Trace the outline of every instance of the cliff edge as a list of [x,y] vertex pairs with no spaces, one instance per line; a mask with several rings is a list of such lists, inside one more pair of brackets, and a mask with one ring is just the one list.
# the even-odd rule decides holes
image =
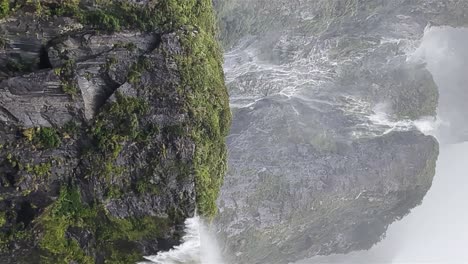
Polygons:
[[216,212],[215,203],[226,167],[226,150],[224,140],[230,124],[230,113],[222,68],[222,54],[215,38],[215,25],[210,0],[131,1],[62,1],[58,0],[20,1],[1,0],[0,6],[0,263],[134,263],[145,255],[168,249],[179,242],[185,219],[197,213],[211,218]]

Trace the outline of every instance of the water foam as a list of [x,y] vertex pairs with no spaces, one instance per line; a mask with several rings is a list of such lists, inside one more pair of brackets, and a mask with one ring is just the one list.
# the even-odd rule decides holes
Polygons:
[[426,135],[436,136],[436,132],[443,122],[438,118],[430,116],[422,117],[416,120],[395,117],[392,113],[391,108],[388,103],[380,103],[372,107],[371,103],[355,97],[348,96],[344,98],[344,104],[340,106],[337,106],[347,114],[351,115],[359,120],[352,130],[352,136],[356,138],[382,136],[394,131],[406,131],[417,130]]
[[220,252],[215,239],[211,234],[201,218],[197,216],[197,217],[187,219],[185,222],[185,234],[182,239],[182,244],[173,248],[172,250],[166,252],[162,252],[155,256],[148,256],[144,258],[150,262],[141,262],[138,264],[223,264],[223,261],[219,252]]
[[418,130],[424,134],[429,135],[433,135],[434,132],[440,124],[440,122],[437,118],[429,116],[427,117],[423,117],[417,120],[403,119],[398,120],[393,119],[391,115],[385,110],[386,108],[385,104],[378,104],[374,109],[373,113],[368,116],[369,121],[373,124],[377,126],[385,127],[386,129],[382,134],[386,134],[393,131],[408,131],[414,129]]

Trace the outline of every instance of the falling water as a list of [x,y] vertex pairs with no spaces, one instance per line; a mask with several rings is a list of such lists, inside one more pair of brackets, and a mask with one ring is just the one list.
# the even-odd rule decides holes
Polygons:
[[[467,199],[466,188],[468,183],[465,176],[467,167],[463,159],[468,153],[468,143],[461,143],[450,145],[442,143],[436,178],[433,188],[428,194],[422,206],[413,210],[412,214],[389,228],[387,238],[373,249],[366,252],[358,252],[343,256],[322,257],[301,261],[300,264],[321,263],[399,263],[468,263],[468,256],[463,248],[468,242],[466,223],[468,218],[463,206]],[[434,135],[442,142],[460,140],[460,134],[448,133],[460,119],[459,112],[465,113],[460,107],[465,104],[456,101],[462,99],[457,93],[463,89],[468,80],[464,72],[468,67],[465,63],[468,53],[463,47],[468,46],[468,30],[448,28],[432,28],[427,31],[419,47],[409,59],[424,62],[438,84],[441,97],[438,119],[425,118],[416,121],[406,120],[393,120],[385,109],[385,105],[379,105],[370,111],[366,123],[375,126],[388,128],[384,132],[409,129],[415,127],[424,133]],[[223,262],[215,240],[204,223],[199,217],[187,219],[185,234],[182,244],[167,252],[163,252],[155,256],[145,257],[149,262],[143,263],[170,264],[222,264]],[[462,124],[455,126],[461,128],[468,127]],[[457,136],[449,140],[448,136]]]
[[162,252],[155,256],[148,256],[144,258],[148,260],[148,262],[140,262],[139,264],[222,264],[223,262],[219,252],[220,251],[216,243],[216,239],[211,235],[208,227],[200,217],[186,219],[185,226],[185,234],[183,237],[181,245],[175,247],[171,250],[166,252]]
[[[425,264],[429,263],[438,264],[457,264],[468,263],[468,253],[465,249],[468,242],[468,230],[466,224],[468,220],[468,214],[464,208],[466,208],[468,181],[466,176],[468,169],[466,158],[468,154],[468,123],[466,122],[468,86],[468,76],[465,72],[468,68],[468,29],[445,27],[434,27],[427,29],[419,47],[408,59],[424,63],[433,76],[439,88],[440,95],[437,126],[426,126],[431,123],[424,124],[425,132],[434,135],[441,142],[440,153],[433,185],[420,207],[414,209],[410,215],[389,227],[386,239],[368,251],[356,252],[349,254],[315,258],[298,262],[297,264],[317,264],[322,263],[345,264],[413,264],[418,263]],[[379,120],[387,120],[380,114]]]

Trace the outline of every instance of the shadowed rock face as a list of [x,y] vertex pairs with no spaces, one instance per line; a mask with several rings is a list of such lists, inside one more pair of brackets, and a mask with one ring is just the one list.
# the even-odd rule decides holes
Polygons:
[[438,153],[438,143],[434,138],[421,133],[435,115],[438,101],[437,87],[425,65],[411,59],[425,28],[434,25],[464,25],[468,21],[462,11],[468,8],[466,1],[215,1],[220,17],[221,35],[227,48],[225,56],[225,73],[230,92],[234,118],[231,134],[228,139],[229,155],[229,168],[219,201],[220,213],[215,224],[223,244],[225,253],[233,263],[286,263],[317,255],[326,255],[370,248],[384,236],[388,225],[406,215],[420,203],[431,186]]
[[[33,221],[40,222],[44,209],[53,202],[69,181],[78,181],[81,197],[85,203],[101,202],[109,217],[120,219],[151,217],[163,219],[165,227],[159,225],[160,233],[148,234],[151,239],[142,239],[137,242],[123,240],[117,250],[127,249],[142,254],[153,254],[168,246],[159,247],[168,239],[170,244],[175,244],[183,226],[183,219],[194,215],[195,207],[194,175],[190,172],[195,144],[188,136],[175,136],[163,130],[168,127],[182,125],[187,119],[187,113],[182,110],[182,100],[175,88],[181,82],[177,70],[168,66],[163,50],[180,49],[169,45],[178,45],[174,35],[141,34],[137,32],[127,32],[128,38],[110,35],[97,35],[93,32],[70,34],[61,42],[52,39],[47,50],[54,54],[57,49],[70,54],[66,60],[74,62],[70,81],[77,91],[75,95],[65,94],[62,89],[63,81],[52,69],[39,69],[33,72],[5,78],[0,85],[0,95],[3,115],[2,122],[3,130],[0,134],[3,162],[0,169],[3,178],[11,177],[12,181],[2,184],[2,211],[6,212],[7,228],[15,228],[23,222],[25,228],[30,228]],[[122,149],[113,161],[104,156],[93,154],[87,157],[83,155],[87,148],[99,143],[87,137],[85,129],[94,122],[95,114],[121,103],[114,97],[115,92],[123,98],[132,98],[146,103],[150,109],[144,113],[125,107],[129,113],[119,113],[125,115],[138,115],[138,133],[152,133],[143,141],[127,139],[122,142]],[[97,248],[96,234],[92,230],[71,226],[66,231],[66,236],[79,243],[91,256]],[[49,149],[41,146],[35,139],[30,140],[23,135],[27,131],[38,134],[35,127],[52,127],[53,134],[61,141],[60,146]],[[128,82],[127,77],[132,66],[143,56],[151,63],[138,80],[138,87],[151,86],[153,90],[140,89]],[[10,247],[22,249],[21,239],[13,239],[2,248],[6,254],[12,254],[6,262],[15,264],[22,254],[16,250],[10,251]],[[23,205],[32,207],[28,222],[21,221]],[[50,56],[54,69],[65,66],[65,60]],[[140,43],[132,52],[124,47],[116,48],[117,43]],[[114,118],[115,113],[101,113],[102,120]],[[22,49],[15,39],[10,39],[9,45]],[[176,220],[167,215],[173,211],[180,218]],[[67,125],[76,126],[75,131],[67,131]],[[153,128],[162,129],[161,133],[149,130]],[[132,129],[130,122],[123,131]],[[125,117],[115,122],[124,122],[128,122]],[[105,254],[96,258],[109,259]],[[163,38],[165,43],[154,43]],[[179,164],[180,168],[174,168],[175,164]],[[39,172],[38,168],[47,169]]]
[[[34,4],[20,0],[18,6],[7,11],[0,23],[1,46],[0,63],[0,263],[9,263],[47,263],[133,263],[179,243],[185,219],[194,216],[197,206],[202,215],[210,216],[225,168],[225,137],[229,127],[230,114],[227,94],[223,81],[221,54],[214,38],[214,26],[210,1],[198,1],[188,5],[183,1],[173,1],[167,6],[155,1],[104,1],[97,5],[95,1],[41,1]],[[170,13],[165,8],[176,9],[182,13]],[[199,181],[200,177],[211,183],[207,185]],[[187,19],[195,15],[201,19]]]

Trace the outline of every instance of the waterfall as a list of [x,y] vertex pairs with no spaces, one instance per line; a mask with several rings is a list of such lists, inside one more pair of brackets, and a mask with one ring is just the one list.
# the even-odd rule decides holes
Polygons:
[[157,255],[144,257],[149,261],[138,263],[141,264],[222,264],[223,262],[215,238],[211,235],[208,227],[200,217],[196,216],[197,217],[190,218],[185,221],[185,234],[182,239],[182,244],[173,248],[172,250],[165,252],[161,252]]
[[440,154],[437,166],[435,179],[431,188],[420,207],[414,209],[411,214],[402,220],[393,224],[388,229],[386,239],[369,251],[355,252],[345,255],[337,255],[325,257],[318,257],[298,262],[296,264],[309,264],[328,263],[339,264],[360,263],[364,264],[387,263],[401,264],[418,263],[468,263],[468,255],[464,247],[468,242],[468,230],[466,226],[468,215],[465,209],[468,196],[466,190],[468,186],[466,157],[468,153],[468,123],[466,119],[467,108],[466,101],[468,89],[468,76],[465,72],[468,68],[468,29],[447,27],[433,27],[427,28],[418,48],[409,56],[408,60],[425,64],[438,86],[440,95],[437,121],[437,126],[423,126],[422,130],[434,135],[440,142]]

